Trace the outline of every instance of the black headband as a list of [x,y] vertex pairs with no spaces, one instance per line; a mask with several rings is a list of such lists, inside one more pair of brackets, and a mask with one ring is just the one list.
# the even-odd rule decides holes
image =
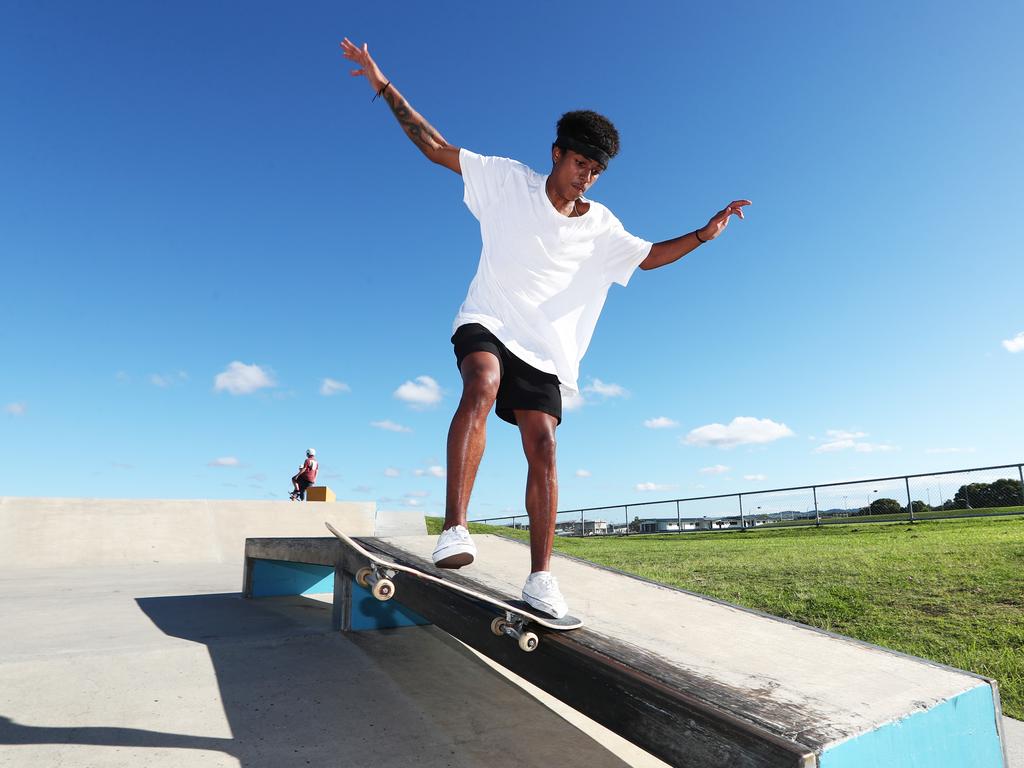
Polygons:
[[556,140],[555,145],[563,149],[574,151],[588,158],[597,161],[606,169],[611,158],[606,152],[590,144],[562,134],[559,134]]

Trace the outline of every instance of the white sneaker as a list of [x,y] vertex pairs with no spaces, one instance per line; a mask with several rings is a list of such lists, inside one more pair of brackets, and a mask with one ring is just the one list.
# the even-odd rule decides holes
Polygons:
[[558,587],[557,579],[548,571],[532,572],[524,585],[522,593],[523,600],[533,607],[557,619],[564,617],[568,612],[568,607]]
[[466,527],[459,525],[442,531],[432,556],[434,564],[439,567],[456,569],[470,564],[474,561],[477,550]]

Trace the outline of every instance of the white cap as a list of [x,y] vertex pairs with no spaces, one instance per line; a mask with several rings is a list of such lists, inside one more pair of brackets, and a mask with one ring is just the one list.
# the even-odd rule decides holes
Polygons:
[[308,456],[315,456],[316,452],[314,448],[311,448],[307,449],[306,454]]

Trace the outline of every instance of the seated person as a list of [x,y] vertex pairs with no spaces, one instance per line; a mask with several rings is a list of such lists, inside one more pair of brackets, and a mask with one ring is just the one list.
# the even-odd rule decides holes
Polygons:
[[315,449],[309,448],[306,453],[306,458],[298,473],[291,478],[293,486],[293,490],[290,496],[290,500],[305,500],[305,493],[307,489],[315,483],[318,470],[318,464]]

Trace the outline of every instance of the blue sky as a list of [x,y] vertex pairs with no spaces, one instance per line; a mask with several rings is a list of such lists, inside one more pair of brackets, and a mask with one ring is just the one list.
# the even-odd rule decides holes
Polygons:
[[[558,430],[562,509],[1023,461],[1024,312],[1022,99],[1024,7],[1017,2],[816,4],[590,3],[583,12],[553,12],[550,5],[179,2],[7,2],[0,12],[0,495],[282,499],[307,446],[319,449],[324,480],[344,499],[377,499],[383,507],[443,510],[445,437],[461,386],[449,343],[450,323],[476,268],[480,239],[457,176],[426,162],[339,54],[340,38],[367,41],[384,72],[452,144],[516,158],[546,172],[554,123],[566,109],[591,108],[611,116],[622,134],[623,151],[591,191],[637,235],[656,241],[691,231],[732,198],[751,198],[748,218],[682,261],[613,288],[581,372],[588,391]],[[525,470],[517,432],[493,417],[470,517],[522,511]]]

